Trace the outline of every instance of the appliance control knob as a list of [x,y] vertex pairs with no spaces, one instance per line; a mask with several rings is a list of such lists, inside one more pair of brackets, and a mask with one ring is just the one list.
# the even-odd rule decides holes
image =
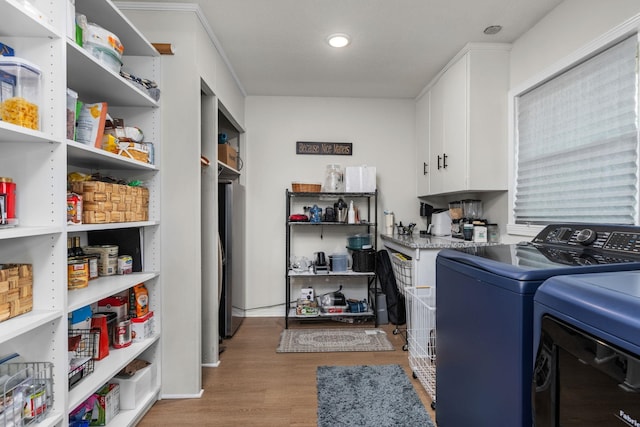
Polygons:
[[582,245],[588,245],[592,243],[592,242],[596,240],[597,234],[594,230],[590,229],[583,229],[578,233],[576,237],[576,241]]

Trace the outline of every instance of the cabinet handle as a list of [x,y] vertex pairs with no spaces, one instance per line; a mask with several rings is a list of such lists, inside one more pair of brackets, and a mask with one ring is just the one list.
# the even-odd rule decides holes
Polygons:
[[423,175],[427,175],[428,173],[427,169],[428,165],[426,162],[423,162]]
[[439,170],[441,169],[441,165],[440,163],[442,158],[439,154],[437,157],[437,169]]
[[448,156],[445,154],[447,153],[443,154],[443,169],[446,169],[447,165],[446,160]]

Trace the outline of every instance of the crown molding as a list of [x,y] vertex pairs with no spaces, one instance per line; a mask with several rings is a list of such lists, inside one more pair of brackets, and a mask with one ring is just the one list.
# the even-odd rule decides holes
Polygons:
[[211,41],[220,55],[238,87],[245,98],[247,96],[246,92],[225,52],[221,44],[215,34],[202,10],[198,4],[192,3],[137,2],[122,1],[118,1],[113,3],[121,10],[161,11],[162,12],[189,12],[194,13],[202,25]]

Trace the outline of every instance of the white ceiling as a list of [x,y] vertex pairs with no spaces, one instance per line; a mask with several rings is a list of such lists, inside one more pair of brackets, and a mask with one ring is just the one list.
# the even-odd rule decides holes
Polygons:
[[[152,3],[164,3],[162,7],[171,7],[171,3],[197,3],[207,19],[246,95],[311,96],[414,98],[467,42],[512,42],[534,25],[563,0],[268,0],[203,0],[197,1],[147,0]],[[348,33],[352,39],[351,45],[342,49],[331,48],[325,42],[327,35],[337,32]],[[501,25],[504,30],[493,36],[484,35],[483,30],[489,25]]]

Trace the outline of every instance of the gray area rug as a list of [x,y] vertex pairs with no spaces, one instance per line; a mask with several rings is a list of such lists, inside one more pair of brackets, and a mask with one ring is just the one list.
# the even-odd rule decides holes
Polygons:
[[276,351],[280,353],[313,352],[347,352],[370,351],[394,351],[393,345],[388,340],[385,331],[378,329],[352,328],[347,327],[343,328],[321,329],[284,329],[281,335],[280,343]]
[[434,427],[434,424],[415,391],[408,377],[400,365],[360,366],[321,366],[317,368],[318,408],[318,427],[355,426],[379,427],[392,426],[419,426]]

